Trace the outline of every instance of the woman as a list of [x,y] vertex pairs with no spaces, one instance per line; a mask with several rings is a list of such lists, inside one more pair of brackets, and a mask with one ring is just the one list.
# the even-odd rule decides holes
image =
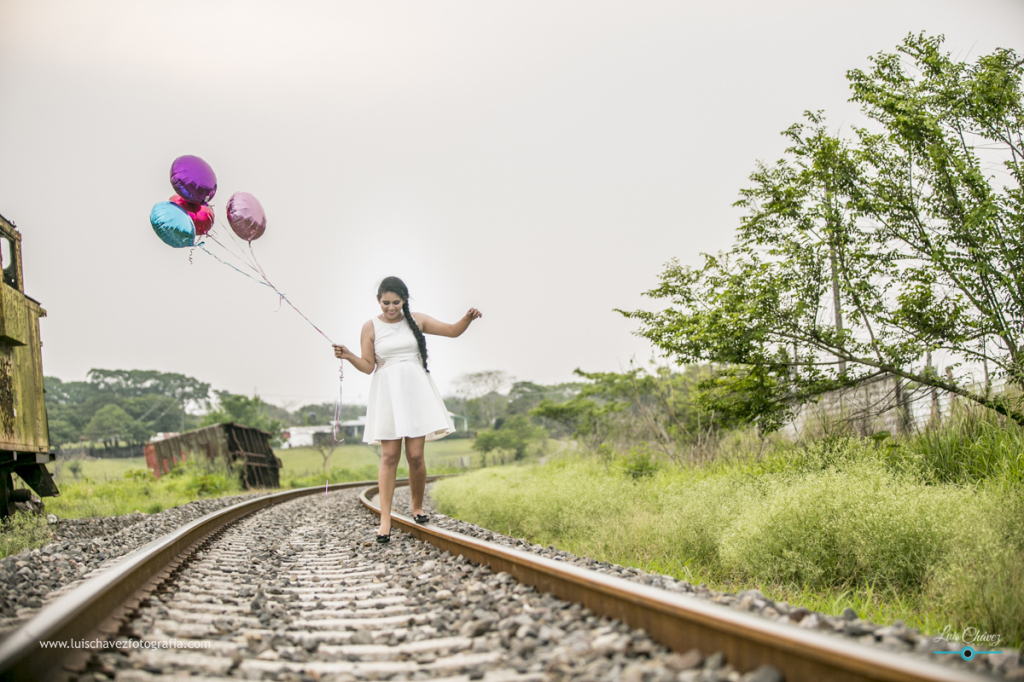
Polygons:
[[424,334],[457,337],[464,333],[472,321],[483,315],[473,307],[455,324],[442,323],[422,313],[411,313],[408,305],[409,295],[406,285],[398,277],[387,277],[380,284],[377,295],[382,314],[366,322],[361,330],[361,356],[357,356],[344,346],[334,346],[336,357],[347,360],[358,370],[368,374],[374,372],[368,401],[364,442],[381,445],[381,460],[378,477],[381,513],[377,543],[388,543],[391,527],[391,508],[402,444],[404,439],[409,474],[413,516],[417,523],[425,523],[430,519],[422,512],[426,474],[424,458],[425,440],[435,440],[455,431],[443,401],[427,370],[427,352]]

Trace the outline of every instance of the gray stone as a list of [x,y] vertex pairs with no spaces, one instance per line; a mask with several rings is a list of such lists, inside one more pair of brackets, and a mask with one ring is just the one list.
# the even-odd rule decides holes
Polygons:
[[776,668],[769,665],[763,665],[752,671],[746,674],[741,678],[742,682],[784,682],[784,675]]
[[716,670],[723,667],[725,664],[725,655],[721,652],[715,652],[706,658],[704,662],[704,668],[707,670]]

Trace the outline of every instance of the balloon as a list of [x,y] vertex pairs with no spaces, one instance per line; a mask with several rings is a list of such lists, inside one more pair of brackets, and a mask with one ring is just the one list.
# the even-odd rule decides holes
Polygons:
[[196,204],[187,201],[178,195],[170,196],[170,201],[184,209],[192,220],[194,225],[196,235],[201,236],[209,232],[213,225],[215,217],[214,213],[208,205],[204,204]]
[[177,158],[172,164],[170,174],[170,181],[175,192],[187,201],[198,204],[208,203],[216,194],[217,186],[216,176],[212,168],[202,159],[196,156],[186,155]]
[[194,245],[195,235],[195,229],[192,220],[184,209],[172,202],[160,202],[155,205],[151,211],[150,220],[152,226],[157,235],[167,244],[176,248],[190,247]]
[[226,208],[228,221],[235,234],[243,239],[250,242],[263,234],[266,228],[266,217],[262,206],[254,196],[245,192],[237,192],[230,197]]

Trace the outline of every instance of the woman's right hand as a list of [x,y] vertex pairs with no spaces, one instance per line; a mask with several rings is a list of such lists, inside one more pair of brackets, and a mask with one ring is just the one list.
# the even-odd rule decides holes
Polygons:
[[343,345],[333,345],[335,357],[343,360],[347,360],[351,361],[353,356],[351,352]]

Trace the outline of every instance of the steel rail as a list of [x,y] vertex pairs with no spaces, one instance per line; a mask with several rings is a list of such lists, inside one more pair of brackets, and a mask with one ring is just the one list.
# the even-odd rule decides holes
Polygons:
[[[677,653],[696,648],[705,653],[724,651],[728,662],[742,673],[767,663],[781,670],[788,682],[827,680],[841,682],[978,682],[991,677],[863,645],[834,636],[776,623],[755,615],[592,571],[429,525],[418,525],[408,516],[392,513],[392,525],[455,556],[460,555],[476,563],[489,565],[494,572],[507,572],[520,582],[566,600],[582,604],[596,614],[618,619],[646,632],[653,638]],[[381,511],[370,499],[379,492],[375,486],[361,492],[360,501],[379,518]]]
[[[97,649],[93,648],[72,648],[76,643],[91,642],[117,633],[122,616],[171,574],[173,570],[214,533],[258,510],[298,498],[327,491],[364,487],[373,482],[364,481],[290,490],[258,497],[211,513],[151,542],[42,608],[35,616],[12,632],[0,645],[0,680],[39,680],[62,679],[70,671],[80,668]],[[42,648],[44,642],[67,645],[63,648]],[[442,477],[431,476],[428,481]]]

